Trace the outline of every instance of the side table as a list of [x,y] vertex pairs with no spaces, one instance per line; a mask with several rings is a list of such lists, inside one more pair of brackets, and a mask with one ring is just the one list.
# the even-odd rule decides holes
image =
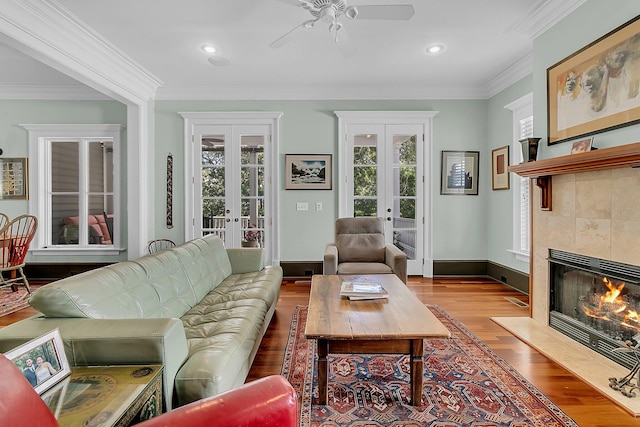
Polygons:
[[144,365],[142,366],[114,366],[72,367],[70,376],[54,387],[42,394],[42,398],[56,417],[61,427],[119,427],[130,426],[162,413],[162,365]]

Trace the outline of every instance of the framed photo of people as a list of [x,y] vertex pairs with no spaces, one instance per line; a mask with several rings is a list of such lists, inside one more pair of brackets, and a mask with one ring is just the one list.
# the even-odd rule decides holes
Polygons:
[[640,15],[547,69],[548,137],[548,145],[633,124],[640,121]]
[[59,331],[57,328],[18,347],[5,353],[5,356],[13,362],[23,373],[25,377],[39,395],[71,374],[70,367],[65,354],[62,339]]

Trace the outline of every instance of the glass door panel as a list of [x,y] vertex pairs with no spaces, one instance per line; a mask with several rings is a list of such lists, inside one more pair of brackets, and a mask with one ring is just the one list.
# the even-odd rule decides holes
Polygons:
[[265,202],[264,135],[241,135],[241,219],[242,246],[251,247],[264,247],[265,229],[264,217],[265,213]]
[[226,191],[226,148],[225,144],[226,138],[226,134],[213,134],[209,135],[201,135],[200,141],[201,155],[201,161],[200,165],[201,173],[201,213],[202,223],[201,225],[202,235],[213,234],[218,235],[226,244],[227,228],[227,211],[225,199]]
[[416,260],[417,217],[418,199],[417,195],[418,181],[417,148],[417,135],[392,134],[393,143],[392,154],[394,161],[392,169],[393,219],[392,223],[393,243],[401,249],[407,256],[408,260]]
[[354,216],[378,216],[378,154],[378,136],[373,134],[356,134],[354,137],[353,154],[353,212]]

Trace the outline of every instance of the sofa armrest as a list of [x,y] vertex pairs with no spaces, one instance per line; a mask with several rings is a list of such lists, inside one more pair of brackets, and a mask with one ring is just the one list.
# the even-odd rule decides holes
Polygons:
[[323,260],[323,275],[333,275],[337,274],[338,252],[337,246],[333,243],[331,243],[326,245]]
[[261,271],[264,267],[264,249],[260,248],[228,248],[226,249],[232,268],[232,274],[237,274]]
[[407,274],[407,259],[406,254],[394,245],[388,244],[385,247],[385,262],[400,279],[406,284],[408,279]]
[[48,318],[40,316],[35,316],[0,329],[0,352],[5,352],[58,327],[64,343],[65,352],[71,366],[145,364],[160,364],[164,366],[163,379],[166,407],[170,409],[172,404],[175,376],[187,357],[188,347],[182,322],[178,319],[168,318],[115,319],[61,318]]

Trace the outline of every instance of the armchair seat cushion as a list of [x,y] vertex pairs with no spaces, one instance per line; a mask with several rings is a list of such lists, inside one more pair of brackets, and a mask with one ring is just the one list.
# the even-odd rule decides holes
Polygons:
[[366,274],[388,274],[393,273],[392,269],[387,265],[383,263],[357,262],[346,262],[338,264],[337,270],[337,274],[343,275]]

